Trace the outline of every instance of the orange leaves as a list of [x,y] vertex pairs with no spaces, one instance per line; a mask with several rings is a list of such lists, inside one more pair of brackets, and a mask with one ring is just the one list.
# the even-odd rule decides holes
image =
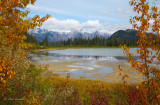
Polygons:
[[[0,56],[0,89],[3,89],[1,88],[6,86],[7,79],[8,80],[12,78],[12,77],[15,73],[15,67],[20,67],[21,62],[15,62],[18,61],[20,59],[26,59],[27,55],[25,51],[23,51],[17,55],[22,57],[17,58],[17,56],[15,56],[16,51],[23,50],[21,49],[26,49],[30,46],[32,45],[24,43],[23,42],[26,38],[27,37],[23,34],[28,30],[37,26],[41,26],[43,22],[49,18],[51,16],[47,15],[44,17],[40,18],[40,16],[38,15],[34,16],[36,17],[24,19],[26,18],[30,11],[24,9],[28,4],[32,4],[37,0],[1,0],[0,3],[0,11],[1,9],[0,18],[0,47],[1,51]],[[14,60],[15,58],[16,60],[16,61]]]
[[[139,86],[141,87],[140,90],[141,90],[143,94],[142,94],[144,98],[143,98],[142,102],[146,104],[156,104],[158,105],[160,101],[158,97],[160,93],[160,92],[156,90],[160,89],[160,73],[159,69],[160,53],[160,38],[159,34],[160,26],[159,27],[160,21],[160,12],[156,6],[150,6],[149,0],[141,0],[139,1],[135,0],[131,0],[130,3],[130,5],[134,7],[133,10],[139,14],[138,16],[134,16],[134,17],[130,19],[130,23],[132,24],[133,28],[137,29],[137,35],[139,36],[139,40],[137,42],[139,49],[137,49],[137,54],[139,54],[140,61],[131,61],[133,60],[131,54],[127,49],[123,47],[124,53],[125,55],[129,56],[128,62],[129,61],[132,65],[133,67],[143,73],[144,76],[146,76],[146,81]],[[148,31],[150,27],[152,30],[152,34],[146,34]],[[153,21],[153,25],[149,25],[151,24],[150,21]],[[141,23],[140,26],[138,26],[137,22]],[[148,47],[152,47],[150,51]]]
[[[49,18],[49,15],[44,16],[46,17],[40,18],[40,16],[36,15],[35,17],[28,19],[24,19],[24,17],[26,17],[29,13],[29,11],[27,10],[23,12],[22,12],[24,7],[29,4],[32,3],[33,3],[37,0],[24,0],[20,2],[18,1],[20,0],[14,0],[6,1],[4,0],[1,4],[0,6],[3,11],[1,11],[1,19],[2,19],[1,23],[4,23],[0,25],[0,28],[3,29],[4,35],[8,35],[4,32],[7,31],[11,34],[7,36],[10,37],[10,41],[9,42],[14,42],[16,40],[15,44],[17,45],[21,43],[22,43],[22,42],[25,38],[23,37],[23,33],[27,31],[28,29],[32,28],[32,29],[37,26],[41,26],[44,21]],[[20,36],[17,38],[19,38],[17,41],[16,36]],[[17,8],[14,7],[18,7],[22,9],[21,10]],[[10,9],[5,8],[7,7],[10,7]],[[20,39],[21,34],[22,36]],[[13,44],[15,43],[11,43]]]
[[2,66],[0,66],[0,73],[3,69]]
[[149,34],[149,39],[152,39],[153,38],[153,34]]
[[133,0],[128,3],[131,5],[133,5],[134,1],[133,3]]
[[12,64],[12,59],[8,59],[5,57],[1,57],[0,64],[0,79],[1,85],[0,83],[0,88],[3,88],[5,85],[7,81],[7,80],[11,79],[12,75],[14,74]]
[[158,10],[159,9],[155,6],[154,5],[151,9],[152,11],[157,12]]
[[26,11],[19,14],[17,14],[24,18],[25,17],[31,12],[27,10]]
[[137,91],[139,88],[138,84],[136,87]]

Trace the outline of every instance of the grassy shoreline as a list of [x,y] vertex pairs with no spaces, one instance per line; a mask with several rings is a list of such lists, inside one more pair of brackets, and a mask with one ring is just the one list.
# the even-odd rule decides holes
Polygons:
[[[40,74],[47,70],[44,70],[40,68],[37,68],[33,65],[25,72],[22,73],[25,74],[25,78],[19,82],[17,76],[15,76],[9,81],[8,86],[11,90],[3,97],[6,100],[0,100],[0,103],[4,103],[1,105],[11,104],[15,104],[13,105],[20,104],[34,104],[41,105],[39,104],[46,105],[59,105],[63,104],[68,105],[86,105],[90,104],[94,105],[107,104],[107,105],[122,104],[127,103],[126,101],[127,95],[126,95],[124,90],[128,89],[131,87],[135,89],[136,85],[132,84],[129,86],[122,83],[111,83],[98,80],[84,79],[86,78],[77,79],[71,78],[67,75],[66,77],[60,77],[54,76],[48,72],[46,76],[41,76]],[[21,99],[21,101],[11,100],[10,99],[10,98],[15,99]],[[15,74],[18,75],[20,74]]]
[[[37,49],[33,49],[30,51],[44,51],[56,49],[68,49],[73,48],[74,49],[87,48],[120,48],[122,47],[112,46],[57,46],[53,47],[50,47]],[[131,48],[139,48],[136,46],[132,46],[134,47],[128,47]]]
[[[82,78],[79,79],[70,77],[68,75],[64,77],[53,75],[48,69],[42,69],[41,67],[37,67],[33,65],[26,71],[20,71],[20,73],[16,73],[16,75],[9,81],[8,86],[11,90],[4,97],[5,100],[0,101],[0,103],[7,104],[32,104],[53,105],[69,104],[76,105],[89,105],[87,104],[98,105],[102,104],[111,105],[128,105],[128,101],[133,100],[128,98],[128,92],[130,96],[138,93],[138,91],[136,87],[138,84],[125,84],[125,86],[122,82],[116,83],[112,83],[105,81],[97,80]],[[50,47],[43,49],[34,49],[31,51],[41,51],[57,49],[77,48],[121,48],[119,47],[101,47],[97,46],[89,47],[82,47],[68,46],[64,47]],[[20,99],[23,101],[14,101],[10,100],[9,101],[10,97],[14,99]],[[48,73],[44,76],[41,76],[42,72]],[[19,82],[19,77],[24,78],[20,81]]]

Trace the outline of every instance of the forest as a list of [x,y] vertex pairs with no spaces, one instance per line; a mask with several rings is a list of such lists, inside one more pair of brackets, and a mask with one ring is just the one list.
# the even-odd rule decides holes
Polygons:
[[46,36],[44,40],[42,42],[38,41],[38,40],[34,35],[27,34],[26,33],[27,39],[24,41],[28,43],[32,43],[36,46],[34,46],[35,48],[39,46],[57,47],[60,46],[58,47],[63,46],[73,46],[82,47],[82,46],[86,47],[84,46],[88,47],[86,46],[91,47],[89,46],[95,47],[93,46],[98,47],[96,46],[103,47],[119,47],[121,45],[125,44],[130,47],[135,47],[137,46],[136,41],[137,43],[137,39],[129,40],[120,40],[119,38],[113,39],[111,39],[103,37],[99,37],[97,36],[91,39],[87,38],[88,39],[82,38],[80,38],[68,39],[64,41],[53,42],[49,42],[47,35]]

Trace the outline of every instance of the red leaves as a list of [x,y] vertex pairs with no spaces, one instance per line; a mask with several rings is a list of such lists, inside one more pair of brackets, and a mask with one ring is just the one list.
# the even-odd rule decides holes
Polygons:
[[122,71],[121,66],[123,65],[119,65],[118,68],[121,72]]
[[129,76],[128,75],[124,75],[122,78],[123,81],[125,78],[129,78]]

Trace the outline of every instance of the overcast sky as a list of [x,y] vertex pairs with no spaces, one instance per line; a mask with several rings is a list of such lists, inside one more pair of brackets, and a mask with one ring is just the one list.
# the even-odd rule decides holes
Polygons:
[[132,7],[128,4],[130,0],[37,0],[34,5],[28,5],[27,8],[31,11],[29,16],[33,16],[37,14],[41,16],[45,16],[45,14],[50,14],[51,16],[42,26],[41,28],[51,30],[53,31],[66,32],[70,31],[74,29],[79,30],[81,29],[92,32],[93,31],[98,31],[105,32],[111,34],[118,30],[123,29],[128,29],[132,28],[130,24],[129,23],[130,16],[134,16],[134,12],[132,11]]

